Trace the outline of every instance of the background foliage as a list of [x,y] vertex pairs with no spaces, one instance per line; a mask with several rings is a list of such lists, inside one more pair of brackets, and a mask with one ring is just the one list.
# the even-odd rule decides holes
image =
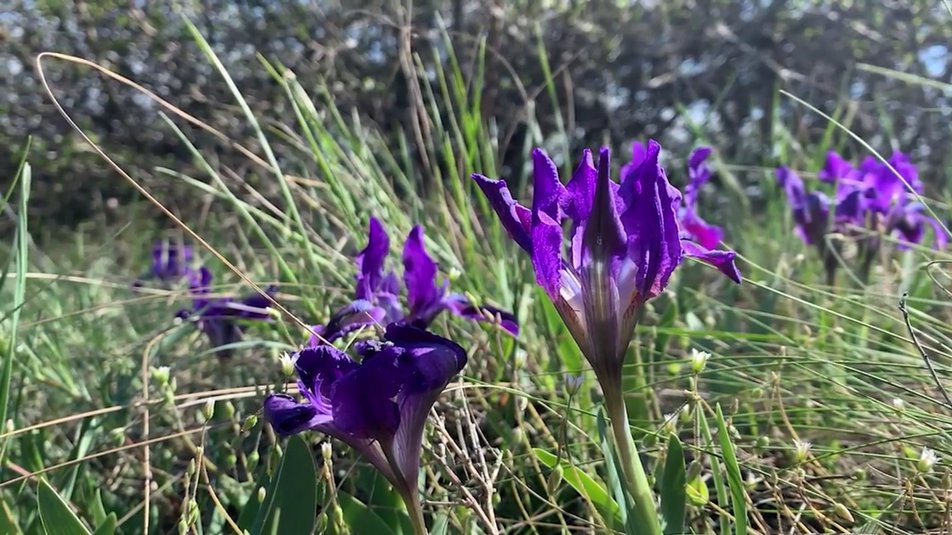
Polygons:
[[[279,122],[292,114],[272,76],[258,67],[257,54],[288,66],[305,88],[323,87],[345,114],[356,111],[392,141],[404,133],[404,125],[414,124],[418,89],[400,55],[411,47],[427,62],[432,50],[446,59],[449,48],[438,30],[442,19],[464,71],[471,72],[480,36],[486,36],[486,75],[481,116],[499,128],[503,169],[521,165],[523,140],[532,121],[574,150],[606,139],[623,140],[655,136],[680,153],[699,134],[733,162],[761,164],[775,159],[776,122],[788,125],[803,142],[819,140],[827,123],[775,95],[781,87],[824,109],[839,111],[853,129],[881,151],[894,144],[912,153],[934,186],[949,167],[948,92],[862,70],[863,63],[939,79],[948,73],[947,43],[952,39],[941,2],[911,2],[674,0],[669,2],[571,1],[415,1],[412,16],[392,2],[382,0],[266,2],[75,2],[14,0],[0,19],[0,84],[0,168],[13,172],[27,134],[35,135],[34,173],[37,195],[33,216],[69,225],[101,212],[104,198],[132,199],[132,190],[114,178],[65,126],[38,85],[33,58],[39,51],[54,50],[83,56],[127,75],[239,141],[250,134],[223,85],[210,83],[216,76],[182,26],[180,16],[187,15],[207,38],[254,109]],[[154,175],[156,165],[192,172],[196,165],[144,97],[75,66],[60,64],[50,66],[50,80],[61,99],[115,156],[135,164],[135,173],[172,203],[192,204],[191,194]],[[198,148],[216,153],[216,163],[253,182],[256,173],[241,156],[224,150],[210,139],[197,139]],[[538,59],[540,49],[547,53],[559,102],[572,104],[557,111],[544,89],[548,76]],[[410,150],[419,151],[417,136],[409,135]],[[414,31],[400,34],[410,19]],[[743,184],[757,182],[740,174]]]

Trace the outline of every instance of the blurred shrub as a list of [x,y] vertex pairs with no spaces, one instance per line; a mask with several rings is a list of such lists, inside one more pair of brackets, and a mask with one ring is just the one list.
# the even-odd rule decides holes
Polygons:
[[[825,122],[777,95],[777,88],[786,88],[824,110],[850,109],[852,127],[880,150],[896,143],[924,164],[926,182],[945,185],[938,177],[949,165],[948,95],[939,91],[856,69],[863,62],[939,79],[947,77],[952,26],[940,3],[921,0],[904,2],[704,0],[639,1],[515,0],[414,1],[412,46],[429,65],[433,48],[446,57],[438,20],[443,19],[464,70],[471,70],[481,36],[488,44],[484,114],[497,122],[508,161],[520,157],[526,113],[531,108],[546,133],[556,131],[555,116],[538,53],[541,39],[554,73],[562,117],[571,146],[655,135],[677,150],[694,142],[699,133],[732,160],[763,164],[774,162],[778,119],[802,141],[820,139]],[[0,180],[10,180],[27,134],[34,134],[35,213],[46,221],[70,224],[97,212],[108,197],[128,200],[134,193],[69,131],[38,82],[33,58],[39,51],[54,50],[86,57],[134,79],[236,139],[247,142],[249,132],[227,89],[187,34],[180,15],[188,16],[210,41],[254,109],[272,121],[294,122],[285,97],[256,58],[256,52],[289,66],[307,87],[324,82],[342,110],[355,110],[394,134],[410,123],[413,95],[399,60],[403,43],[400,28],[407,18],[388,0],[154,2],[14,0],[0,17]],[[194,201],[151,172],[157,165],[200,175],[187,150],[161,120],[154,105],[128,89],[72,64],[49,62],[49,81],[79,123],[164,199],[183,206]],[[242,178],[253,172],[241,154],[196,135],[198,146]]]

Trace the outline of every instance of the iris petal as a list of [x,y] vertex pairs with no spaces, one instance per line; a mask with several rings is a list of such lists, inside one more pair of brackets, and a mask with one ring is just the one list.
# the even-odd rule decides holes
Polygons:
[[589,149],[584,149],[581,159],[570,181],[566,186],[567,195],[564,209],[567,215],[577,223],[588,219],[592,211],[595,200],[597,173],[593,160],[592,154]]
[[740,272],[736,265],[736,254],[732,251],[710,250],[696,243],[686,240],[681,243],[685,255],[693,257],[714,267],[730,279],[739,284],[743,280]]
[[400,424],[400,416],[397,404],[392,400],[401,389],[401,378],[395,357],[384,355],[379,355],[364,360],[359,367],[344,375],[333,384],[330,399],[335,427],[357,438],[368,438],[384,441],[393,436]]
[[494,322],[498,321],[500,326],[505,330],[514,336],[518,336],[519,332],[519,325],[514,315],[507,311],[494,307],[486,305],[475,306],[468,298],[461,294],[453,293],[446,296],[444,302],[449,310],[456,315],[470,320]]
[[488,178],[479,174],[473,174],[472,178],[481,189],[499,218],[500,222],[507,231],[512,239],[524,250],[531,253],[532,249],[532,244],[530,232],[531,222],[531,211],[514,200],[506,182],[501,179],[497,180]]
[[[367,328],[386,323],[388,315],[384,308],[375,305],[367,300],[359,299],[340,309],[332,315],[326,326],[318,326],[316,331],[326,342],[332,342],[360,329]],[[314,346],[322,343],[320,339],[312,335],[307,345]]]
[[818,177],[821,181],[828,182],[835,182],[839,180],[852,178],[856,171],[850,163],[839,155],[836,151],[830,151],[827,152],[827,157],[823,169],[818,173]]
[[419,319],[427,323],[441,310],[442,290],[436,286],[437,265],[426,251],[423,239],[423,228],[415,225],[407,238],[403,254],[404,272],[404,281],[407,291],[409,310],[409,317],[413,320]]
[[657,296],[666,286],[670,276],[681,261],[682,254],[679,228],[676,215],[681,198],[680,193],[670,185],[659,162],[660,146],[652,140],[649,144],[645,162],[625,179],[621,186],[621,194],[626,203],[626,210],[620,217],[628,236],[628,254],[638,267],[636,274],[636,285],[641,299],[645,300]]
[[357,255],[357,262],[359,269],[356,297],[358,299],[372,299],[374,292],[378,290],[384,278],[384,264],[389,251],[389,238],[381,222],[376,218],[370,218],[369,231],[367,246]]
[[286,436],[295,434],[322,424],[327,424],[331,419],[331,415],[321,414],[309,403],[299,403],[289,396],[282,394],[271,394],[264,401],[264,415],[278,434]]

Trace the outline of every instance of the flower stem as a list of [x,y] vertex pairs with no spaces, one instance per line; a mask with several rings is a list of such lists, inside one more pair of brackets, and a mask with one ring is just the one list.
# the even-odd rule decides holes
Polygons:
[[413,529],[414,535],[427,535],[428,531],[426,525],[419,496],[417,492],[411,492],[410,495],[404,498],[405,504],[407,508]]
[[611,427],[617,453],[624,473],[628,491],[632,499],[634,509],[628,515],[635,514],[635,518],[628,521],[638,527],[637,533],[645,535],[660,535],[662,532],[658,515],[656,510],[652,491],[628,427],[627,409],[620,389],[604,389],[606,411],[611,420]]

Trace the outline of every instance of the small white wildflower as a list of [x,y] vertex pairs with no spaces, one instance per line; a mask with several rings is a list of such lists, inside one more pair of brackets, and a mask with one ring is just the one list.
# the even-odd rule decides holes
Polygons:
[[294,375],[296,362],[297,358],[297,354],[293,355],[287,353],[283,353],[277,358],[282,374],[286,377],[290,377]]
[[711,356],[709,352],[699,351],[696,349],[692,349],[691,360],[691,367],[694,374],[697,375],[703,371],[707,362]]
[[938,457],[935,451],[929,448],[924,447],[921,452],[916,464],[917,470],[922,473],[927,473],[931,471],[934,466],[938,461]]
[[691,422],[693,418],[693,414],[690,405],[683,405],[678,412],[678,416],[680,420],[680,422],[686,424]]
[[898,412],[904,412],[906,405],[904,400],[900,398],[893,398],[891,403],[894,410]]
[[794,440],[793,445],[794,443],[795,458],[799,464],[803,462],[807,459],[812,447],[812,443],[808,441]]

